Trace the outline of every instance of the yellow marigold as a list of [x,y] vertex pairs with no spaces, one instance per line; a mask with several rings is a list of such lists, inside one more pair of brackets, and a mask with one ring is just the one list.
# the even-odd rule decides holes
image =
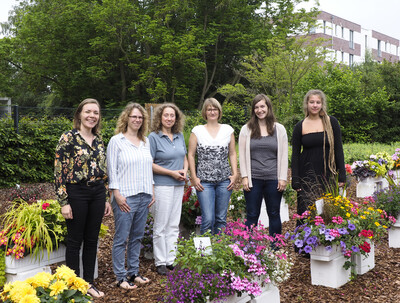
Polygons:
[[382,213],[383,211],[381,209],[377,209],[377,212]]
[[380,223],[379,222],[375,222],[376,227],[377,226],[380,226]]
[[60,265],[62,266],[58,267],[54,276],[59,280],[63,280],[68,281],[72,278],[77,276],[76,275],[74,271],[65,265]]
[[35,295],[36,297],[36,290],[29,284],[24,281],[16,281],[11,285],[11,289],[9,293],[12,301],[19,302],[23,299],[22,298],[28,295]]
[[346,213],[346,217],[350,217],[352,215],[350,213]]
[[39,287],[48,288],[51,280],[52,280],[53,276],[49,273],[45,272],[41,272],[32,277],[27,279],[26,282],[32,285],[34,288]]
[[20,303],[40,303],[40,299],[35,295],[27,295],[23,297],[19,302]]
[[51,292],[50,291],[50,296],[55,296],[67,289],[69,289],[64,281],[56,281],[52,284],[51,284],[49,288],[50,288]]
[[70,287],[70,289],[74,289],[79,291],[83,294],[85,295],[86,294],[89,287],[89,284],[83,279],[79,277],[75,277],[77,278],[74,278]]
[[364,216],[360,216],[361,219],[366,219],[366,217]]

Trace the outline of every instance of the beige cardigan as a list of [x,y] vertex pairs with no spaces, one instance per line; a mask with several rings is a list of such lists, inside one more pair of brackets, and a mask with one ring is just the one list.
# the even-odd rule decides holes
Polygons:
[[[249,187],[252,187],[251,167],[250,148],[250,144],[251,132],[248,128],[246,123],[241,129],[239,136],[239,157],[240,169],[241,177],[248,177]],[[277,146],[278,144],[277,153],[277,168],[278,180],[282,180],[287,181],[288,165],[288,140],[286,131],[283,125],[276,122],[275,127],[277,134]]]

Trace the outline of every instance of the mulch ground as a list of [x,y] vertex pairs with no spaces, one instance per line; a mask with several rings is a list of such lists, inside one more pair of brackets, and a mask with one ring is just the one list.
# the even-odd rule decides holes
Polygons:
[[[380,243],[375,243],[375,268],[354,280],[337,289],[311,285],[310,266],[310,260],[299,256],[291,249],[287,248],[287,254],[294,264],[291,270],[291,277],[279,286],[281,303],[306,302],[368,302],[391,303],[400,302],[400,249],[389,248],[387,238]],[[126,303],[130,302],[141,303],[158,302],[163,295],[165,290],[164,282],[166,278],[156,274],[154,263],[142,257],[140,261],[140,273],[152,280],[149,284],[130,291],[124,290],[116,287],[112,266],[111,252],[114,229],[113,217],[104,218],[103,223],[110,227],[110,233],[100,242],[99,257],[99,276],[96,282],[98,288],[106,293],[105,298],[96,300],[95,302],[120,303]],[[42,186],[42,199],[54,198],[54,191],[51,184],[32,184],[26,186]],[[10,189],[0,189],[0,213],[5,210],[8,204],[7,199]],[[292,220],[283,224],[283,233],[294,229],[296,223]],[[354,183],[348,191],[350,197],[355,197]],[[290,206],[290,217],[296,209]]]

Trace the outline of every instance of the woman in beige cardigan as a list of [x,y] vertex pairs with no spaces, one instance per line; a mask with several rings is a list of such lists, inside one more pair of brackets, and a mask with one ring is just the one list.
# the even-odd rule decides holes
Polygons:
[[273,113],[272,104],[269,98],[266,95],[260,94],[253,99],[252,106],[251,117],[247,124],[242,127],[239,137],[239,155],[240,169],[246,204],[247,219],[246,224],[249,227],[257,225],[260,213],[262,199],[265,199],[270,224],[269,227],[269,234],[273,236],[281,233],[280,204],[282,193],[285,190],[287,182],[288,160],[288,142],[286,130],[282,124],[277,123]]

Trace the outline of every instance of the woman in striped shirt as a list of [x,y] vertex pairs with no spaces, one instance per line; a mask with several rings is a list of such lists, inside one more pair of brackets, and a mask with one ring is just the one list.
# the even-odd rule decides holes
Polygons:
[[[154,202],[153,181],[152,165],[153,161],[150,151],[150,144],[144,135],[147,130],[147,114],[143,107],[136,103],[129,103],[119,117],[115,131],[116,135],[111,138],[107,150],[107,161],[109,177],[109,188],[112,193],[112,206],[115,222],[115,231],[112,254],[113,267],[117,280],[117,286],[126,289],[136,289],[135,283],[144,284],[150,282],[148,278],[142,277],[139,273],[139,259],[141,243],[143,236],[149,208]],[[127,269],[125,269],[125,252],[127,256]]]

